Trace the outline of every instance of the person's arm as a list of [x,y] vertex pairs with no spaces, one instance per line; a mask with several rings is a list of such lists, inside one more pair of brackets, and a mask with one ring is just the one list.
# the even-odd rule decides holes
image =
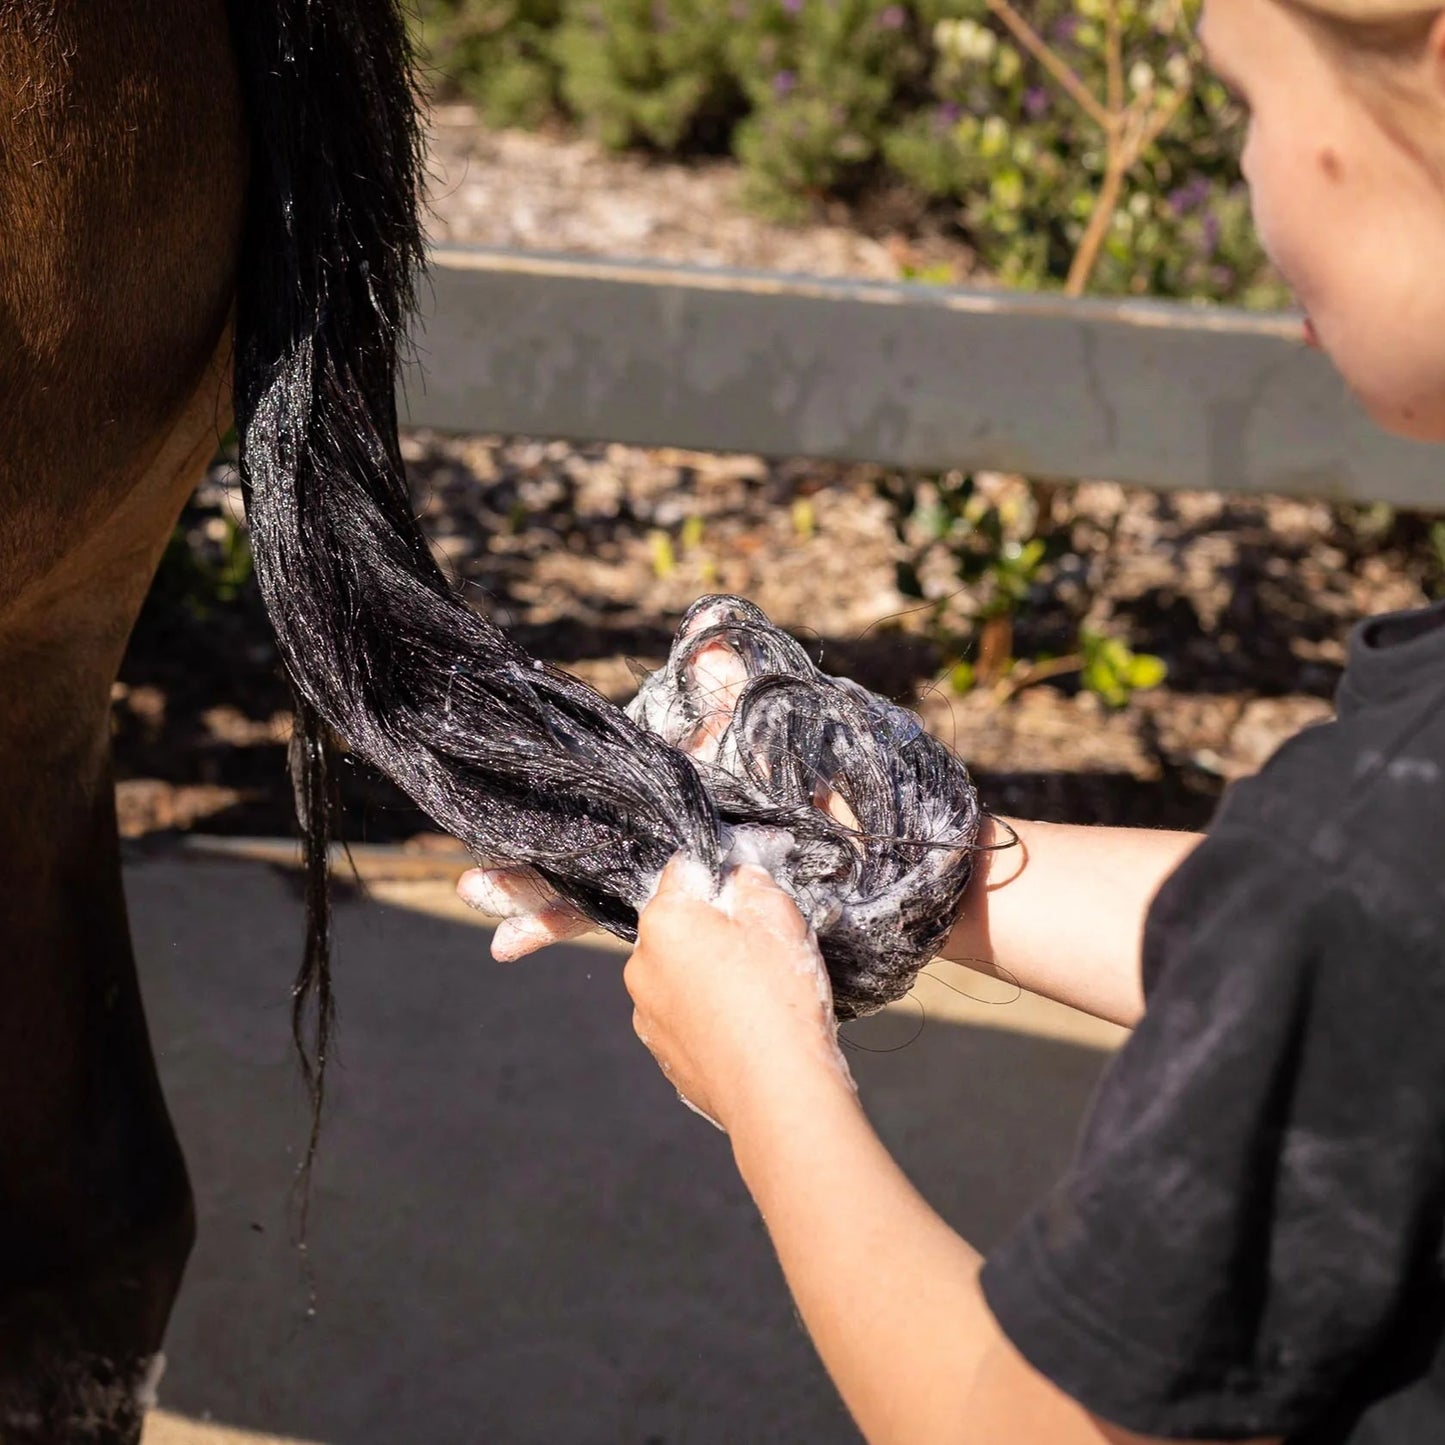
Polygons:
[[626,969],[638,1032],[681,1094],[727,1129],[741,1174],[760,1209],[802,1317],[830,1374],[870,1445],[986,1445],[999,1441],[1048,1441],[1052,1445],[1153,1445],[1153,1437],[1137,1435],[1097,1419],[1032,1368],[1004,1337],[979,1287],[980,1256],[919,1197],[876,1136],[860,1107],[834,1042],[826,984],[815,942],[791,903],[759,869],[739,869],[720,908],[699,900],[674,866],[642,919],[639,944]]
[[[1009,977],[1024,988],[1118,1024],[1133,1027],[1143,1012],[1140,963],[1145,915],[1158,888],[1200,841],[1200,834],[1128,828],[1108,828],[1007,819],[986,820],[979,842],[986,846],[943,955],[946,959]],[[1011,830],[1018,836],[1018,846],[1005,848]]]
[[996,1441],[1047,1442],[1051,1445],[1149,1445],[1150,1440],[1095,1417],[1031,1367],[1003,1335],[979,1288],[980,1257],[917,1193],[880,1142],[847,1084],[814,1071],[788,1077],[782,1071],[765,1084],[755,1077],[751,1103],[730,1113],[729,1124],[737,1165],[766,1223],[795,1302],[826,1367],[870,1445],[990,1445]]

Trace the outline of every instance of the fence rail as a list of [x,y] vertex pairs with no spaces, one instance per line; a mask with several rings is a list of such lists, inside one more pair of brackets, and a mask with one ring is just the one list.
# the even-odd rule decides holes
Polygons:
[[1303,346],[1298,317],[1145,302],[1073,301],[1053,295],[830,280],[447,246],[433,250],[430,288],[415,335],[417,363],[405,379],[403,409],[409,424],[457,432],[486,432],[869,462],[928,470],[989,468],[1057,479],[1096,477],[1154,487],[1289,493],[1420,506],[1445,504],[1445,449],[1390,438],[1368,421],[1323,356]]

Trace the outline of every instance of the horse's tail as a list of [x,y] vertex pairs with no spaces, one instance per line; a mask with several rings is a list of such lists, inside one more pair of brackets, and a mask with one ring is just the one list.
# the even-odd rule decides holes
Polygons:
[[680,844],[715,860],[717,818],[693,769],[673,749],[635,727],[583,685],[525,656],[494,625],[452,596],[414,517],[399,454],[395,397],[399,348],[422,260],[419,124],[406,29],[399,0],[228,0],[250,128],[251,176],[236,314],[235,403],[243,482],[258,580],[298,699],[292,757],[308,869],[308,941],[295,995],[295,1029],[319,1114],[330,1006],[326,880],[330,799],[326,729],[400,784],[429,814],[478,853],[534,863],[564,896],[603,925],[627,932],[650,879]]
[[333,509],[324,496],[339,481],[382,512],[410,571],[434,590],[445,588],[411,516],[398,450],[395,398],[398,350],[424,253],[420,216],[420,136],[407,32],[398,0],[228,0],[231,30],[248,118],[250,177],[236,304],[234,393],[242,476],[258,574],[297,696],[291,763],[304,846],[307,911],[306,945],[294,992],[293,1029],[313,1102],[312,1151],[320,1116],[331,1005],[327,869],[332,815],[327,726],[310,673],[331,663],[326,656],[309,657],[306,618],[295,605],[316,572],[339,573],[357,565],[343,548],[369,539],[338,538],[323,513]]

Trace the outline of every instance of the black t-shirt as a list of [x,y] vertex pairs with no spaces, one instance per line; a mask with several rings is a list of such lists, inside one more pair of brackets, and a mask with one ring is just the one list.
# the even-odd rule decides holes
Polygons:
[[1445,686],[1445,606],[1378,618],[1355,630],[1334,720],[1288,741],[1258,776],[1231,788],[1206,838],[1162,888],[1147,918],[1144,949],[1145,1016],[1103,1079],[1067,1177],[984,1264],[983,1290],[1004,1331],[1035,1367],[1103,1419],[1169,1439],[1234,1439],[1281,1435],[1297,1445],[1445,1445]]

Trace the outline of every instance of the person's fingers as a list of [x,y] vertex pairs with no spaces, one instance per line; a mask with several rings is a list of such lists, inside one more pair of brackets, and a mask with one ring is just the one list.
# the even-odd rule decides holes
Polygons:
[[491,948],[493,958],[499,962],[513,962],[550,945],[585,934],[594,927],[591,921],[565,904],[555,903],[536,913],[504,919],[494,932]]
[[820,776],[815,780],[812,801],[815,808],[825,813],[846,828],[853,831],[860,831],[861,825],[855,813],[847,801],[827,780]]
[[536,913],[555,902],[554,896],[544,882],[529,868],[500,866],[472,869],[463,874],[457,885],[458,896],[471,907],[495,917],[508,918]]
[[749,677],[746,665],[735,649],[719,638],[702,647],[691,661],[696,685],[716,707],[730,713],[738,696],[746,685]]
[[715,895],[705,866],[682,851],[671,858],[660,876],[657,889],[640,922],[649,930],[667,921],[668,928],[679,925],[688,907],[700,902],[722,911],[740,925],[764,928],[785,943],[803,943],[809,939],[810,928],[793,901],[765,868],[748,862],[728,872],[721,892]]
[[694,871],[698,865],[691,857],[686,850],[682,849],[674,853],[669,859],[660,875],[654,897],[684,891],[689,887]]
[[784,943],[803,944],[809,940],[810,929],[794,902],[765,869],[754,864],[744,864],[731,873],[728,883],[730,898],[730,914],[736,922],[747,928],[765,929]]
[[684,744],[684,751],[704,762],[715,760],[720,741],[731,721],[736,701],[749,680],[746,665],[735,650],[719,639],[702,647],[690,662],[694,684],[710,709]]
[[716,903],[712,878],[705,865],[682,850],[673,855],[661,873],[652,897],[644,910],[644,915],[668,913],[676,905],[692,902]]
[[489,867],[469,870],[457,883],[457,892],[464,902],[481,912],[503,920],[494,933],[491,950],[494,959],[504,962],[515,961],[551,944],[583,934],[593,928],[591,922],[567,904],[560,901],[532,870],[519,867]]

